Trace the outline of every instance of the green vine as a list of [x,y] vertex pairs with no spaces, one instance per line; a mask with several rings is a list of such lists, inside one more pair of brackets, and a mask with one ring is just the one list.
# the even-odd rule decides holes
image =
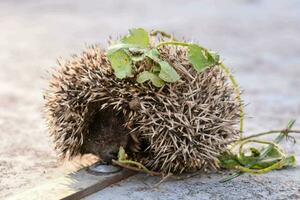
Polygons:
[[234,77],[230,72],[229,68],[227,68],[222,62],[219,66],[222,68],[225,73],[229,78],[232,84],[232,85],[236,91],[237,100],[240,102],[240,138],[244,137],[243,136],[244,126],[244,105],[242,101],[241,94],[241,92],[238,84]]
[[[288,124],[286,129],[282,130],[274,130],[257,134],[242,138],[231,146],[231,147],[219,157],[220,166],[223,168],[236,170],[239,171],[221,180],[221,182],[225,182],[230,180],[239,176],[245,172],[250,173],[265,173],[275,169],[280,169],[284,167],[290,166],[294,166],[296,162],[295,155],[287,155],[283,151],[278,145],[285,137],[287,139],[292,138],[295,143],[295,140],[288,134],[293,133],[300,133],[300,130],[292,130],[293,125],[295,124],[295,120],[291,120]],[[258,140],[252,138],[256,138],[270,134],[280,134],[272,141]],[[246,144],[251,144],[249,143],[268,145],[259,149],[253,146],[246,149],[244,148]],[[239,149],[236,154],[234,150],[237,146]],[[250,150],[251,154],[246,156],[246,152]]]
[[190,46],[190,44],[189,43],[174,41],[171,41],[167,42],[161,42],[155,47],[158,48],[159,48],[164,45],[169,45],[184,46]]

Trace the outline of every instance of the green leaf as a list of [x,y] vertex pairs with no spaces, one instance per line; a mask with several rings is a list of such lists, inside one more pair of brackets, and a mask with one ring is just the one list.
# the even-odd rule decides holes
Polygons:
[[159,61],[158,64],[159,64],[161,68],[160,72],[158,76],[163,80],[167,82],[171,82],[170,83],[178,81],[180,78],[180,77],[173,67],[169,65],[170,64],[164,61]]
[[137,77],[137,82],[139,83],[143,83],[149,80],[151,80],[151,78],[153,74],[147,71],[144,71],[140,73]]
[[109,61],[110,61],[115,74],[117,78],[122,79],[126,77],[132,77],[132,62],[130,57],[125,51],[121,50],[116,50],[118,51],[110,52],[108,55]]
[[251,167],[251,169],[263,169],[269,167],[273,165],[282,159],[278,159],[274,158],[276,159],[266,159],[262,160]]
[[278,158],[282,157],[282,155],[279,151],[278,149],[273,147],[268,153],[266,156],[266,158]]
[[145,71],[141,73],[137,76],[137,82],[139,83],[143,83],[150,80],[154,86],[158,87],[162,87],[164,85],[164,81],[162,80],[156,75],[150,72],[146,71]]
[[160,54],[158,50],[156,49],[152,49],[146,52],[146,56],[153,60],[154,61],[158,63],[160,60]]
[[122,161],[127,159],[126,158],[127,156],[125,151],[123,147],[121,146],[120,146],[118,154],[118,161]]
[[188,48],[188,57],[189,61],[199,73],[203,71],[208,67],[212,66],[218,63],[219,59],[218,55],[209,53],[208,51],[195,44],[191,44]]
[[180,78],[180,77],[174,68],[167,62],[160,59],[160,54],[158,50],[156,49],[152,49],[146,53],[146,56],[150,58],[155,62],[159,64],[160,68],[159,74],[158,76],[163,80],[170,83],[178,81]]
[[250,156],[245,156],[244,154],[240,154],[242,155],[237,156],[237,158],[239,162],[242,166],[246,166],[250,163],[254,162],[257,158],[258,157]]
[[141,48],[149,48],[150,44],[149,43],[149,37],[148,33],[144,29],[140,28],[129,29],[129,34],[121,39],[121,42],[127,44],[135,45]]
[[129,30],[129,34],[125,36],[119,41],[115,44],[112,45],[108,47],[108,55],[110,55],[120,50],[125,50],[129,53],[135,53],[144,54],[150,46],[148,33],[143,29],[142,28],[139,28],[135,29],[131,29]]
[[218,159],[220,163],[220,166],[223,168],[230,169],[234,169],[235,167],[236,166],[240,164],[238,161],[237,156],[232,153],[228,151],[226,151],[222,153]]

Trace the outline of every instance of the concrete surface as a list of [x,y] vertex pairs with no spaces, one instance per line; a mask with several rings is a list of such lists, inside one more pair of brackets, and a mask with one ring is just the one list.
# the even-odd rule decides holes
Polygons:
[[[244,91],[243,98],[248,105],[246,111],[248,116],[245,122],[247,133],[284,127],[289,118],[300,119],[300,66],[300,1],[296,0],[217,0],[161,1],[157,0],[145,1],[133,0],[95,1],[69,1],[65,0],[43,1],[0,1],[0,198],[28,189],[56,176],[60,173],[59,166],[44,124],[41,113],[43,103],[42,90],[48,83],[42,78],[48,76],[45,71],[55,66],[56,57],[67,57],[82,50],[86,44],[99,43],[104,44],[107,36],[127,33],[127,29],[133,27],[157,28],[194,40],[211,49],[219,51],[226,64],[234,69],[236,77]],[[158,180],[140,175],[106,189],[87,199],[95,199],[101,197],[105,199],[300,199],[300,166],[298,161],[298,167],[257,176],[247,175],[225,184],[221,184],[216,181],[224,175],[211,174],[209,179],[206,175],[182,181],[171,181],[162,184],[158,190],[151,187]],[[298,144],[293,146],[287,145],[288,150],[295,153],[300,161],[300,148]],[[300,127],[300,122],[295,126]]]
[[60,176],[52,179],[46,183],[41,184],[23,192],[18,193],[7,198],[7,200],[56,200],[60,199],[67,200],[76,200],[81,199],[111,185],[129,177],[136,174],[136,172],[129,170],[123,170],[119,172],[110,174],[104,174],[97,175],[89,173],[85,167],[75,173],[68,174],[64,176]]
[[[115,199],[130,200],[128,199],[141,200],[156,200],[160,199],[165,200],[172,200],[176,199],[185,200],[217,200],[222,199],[226,200],[255,199],[300,199],[300,190],[299,169],[291,169],[254,176],[246,175],[225,183],[219,183],[219,180],[226,175],[224,174],[218,174],[202,175],[180,181],[172,180],[162,183],[158,188],[154,186],[161,180],[159,178],[147,177],[140,175],[130,178],[114,186],[105,189],[84,199],[86,200],[93,200],[104,199],[108,200]],[[294,176],[298,173],[298,179]]]

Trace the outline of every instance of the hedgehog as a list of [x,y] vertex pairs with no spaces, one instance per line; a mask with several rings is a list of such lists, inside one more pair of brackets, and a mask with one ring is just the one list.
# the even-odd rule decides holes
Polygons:
[[[71,59],[58,62],[58,67],[54,69],[49,81],[49,86],[44,94],[45,104],[45,114],[50,134],[53,139],[58,156],[63,159],[71,159],[78,155],[91,153],[97,156],[104,162],[109,163],[116,158],[120,146],[124,147],[129,157],[134,160],[141,163],[150,169],[165,173],[179,173],[200,170],[204,171],[218,168],[218,156],[225,151],[228,145],[239,139],[240,107],[242,103],[238,99],[236,91],[230,81],[228,76],[220,66],[220,63],[210,67],[199,74],[188,61],[186,48],[182,46],[162,46],[159,50],[162,59],[171,64],[180,76],[180,80],[173,83],[168,83],[159,89],[148,82],[141,84],[131,77],[123,79],[116,78],[111,63],[108,58],[106,50],[97,45],[88,46],[81,55],[74,55]],[[135,68],[140,69],[152,65],[146,59],[135,63]]]

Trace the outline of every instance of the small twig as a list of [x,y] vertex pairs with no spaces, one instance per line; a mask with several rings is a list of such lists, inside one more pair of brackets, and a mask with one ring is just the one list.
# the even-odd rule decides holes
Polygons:
[[149,170],[145,170],[143,167],[142,169],[140,168],[134,167],[124,163],[114,160],[112,160],[113,164],[115,164],[119,166],[133,171],[142,172],[148,174],[152,176],[161,176],[165,175],[162,173],[156,172]]

